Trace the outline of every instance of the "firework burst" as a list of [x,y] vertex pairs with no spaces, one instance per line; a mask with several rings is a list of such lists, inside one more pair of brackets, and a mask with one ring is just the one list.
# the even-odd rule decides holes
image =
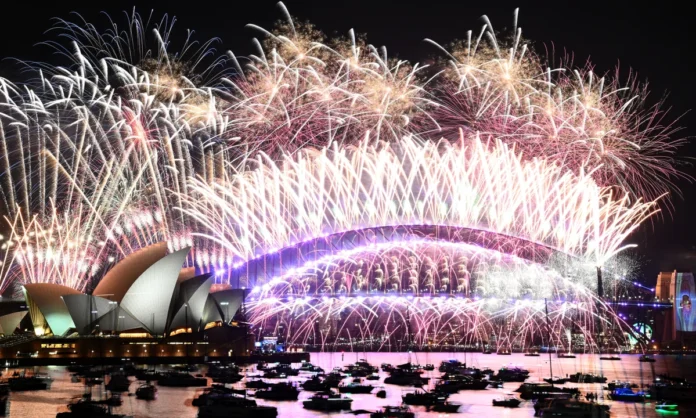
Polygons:
[[227,257],[243,261],[313,237],[374,226],[391,225],[447,225],[489,231],[543,244],[563,252],[585,258],[599,266],[622,249],[622,243],[637,225],[657,210],[654,202],[632,202],[629,196],[617,196],[611,189],[597,186],[590,174],[574,175],[561,166],[541,160],[526,162],[515,152],[500,142],[491,146],[478,138],[463,140],[456,144],[448,142],[422,142],[408,137],[397,143],[372,146],[369,139],[350,147],[306,151],[277,163],[262,156],[257,159],[257,168],[208,183],[194,179],[188,195],[179,197],[185,203],[181,211],[213,234],[196,233],[205,240],[217,243]]
[[[599,301],[593,298],[593,271],[598,265],[614,272],[629,264],[617,258],[631,232],[658,210],[656,202],[672,189],[671,181],[680,175],[673,155],[682,143],[659,107],[645,109],[647,90],[632,78],[623,85],[616,76],[597,76],[589,65],[578,69],[567,62],[555,69],[528,46],[516,24],[509,39],[495,35],[489,21],[479,33],[441,50],[445,59],[431,67],[395,59],[351,31],[345,38],[329,39],[311,25],[293,20],[281,4],[286,20],[270,31],[251,25],[264,36],[254,55],[243,58],[214,51],[215,40],[197,44],[190,33],[178,53],[170,46],[174,20],[165,18],[153,25],[133,11],[122,28],[110,21],[105,33],[85,21],[56,23],[59,42],[46,42],[72,63],[66,66],[26,63],[35,77],[25,84],[0,79],[0,196],[8,232],[2,241],[1,290],[16,284],[48,281],[84,290],[100,278],[110,265],[138,248],[166,239],[172,249],[194,245],[188,263],[202,270],[225,270],[218,280],[259,288],[251,310],[254,323],[273,328],[270,318],[301,312],[312,320],[299,325],[296,341],[346,338],[345,325],[360,317],[349,338],[396,334],[412,325],[420,345],[458,327],[474,330],[459,341],[472,341],[494,333],[505,336],[537,334],[540,298],[554,299],[551,316],[563,328],[594,329]],[[345,239],[352,232],[403,227],[469,230],[457,240],[431,239],[419,245],[412,234],[370,249]],[[284,267],[250,277],[249,270],[258,260],[302,249],[302,244],[329,238],[339,240],[343,259],[316,250],[311,261],[298,257]],[[344,329],[331,324],[342,317]],[[606,326],[619,323],[617,318],[608,318]],[[448,296],[430,300],[423,294]],[[501,333],[502,324],[516,324]]]
[[517,24],[516,11],[514,29],[509,37],[497,37],[488,19],[477,37],[469,31],[466,42],[456,42],[448,49],[428,39],[447,56],[443,74],[435,88],[439,105],[431,114],[437,125],[430,129],[435,134],[456,139],[459,129],[491,135],[515,147],[526,155],[556,161],[575,172],[590,171],[599,185],[619,187],[643,198],[653,199],[673,188],[672,180],[686,176],[676,168],[674,156],[685,139],[672,139],[678,129],[667,118],[659,103],[651,107],[646,105],[648,93],[647,86],[639,84],[633,74],[624,84],[620,82],[618,73],[597,75],[589,63],[584,67],[576,68],[569,63],[556,67],[531,51]]

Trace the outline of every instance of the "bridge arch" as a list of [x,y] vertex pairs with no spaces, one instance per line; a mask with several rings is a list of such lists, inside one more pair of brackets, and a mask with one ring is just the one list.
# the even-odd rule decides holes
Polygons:
[[[431,264],[435,259],[444,257],[449,269],[455,257],[464,257],[472,263],[471,258],[485,258],[498,257],[497,262],[501,263],[501,257],[506,260],[507,265],[545,265],[554,257],[575,258],[548,246],[520,238],[479,229],[441,225],[399,225],[373,227],[330,234],[303,241],[235,265],[217,270],[216,276],[234,287],[252,289],[273,284],[279,280],[293,280],[293,276],[314,274],[320,267],[346,257],[358,262],[370,252],[373,259],[379,258],[376,254],[383,251],[393,251],[390,257],[395,258],[394,249],[398,248],[416,255],[424,254]],[[467,285],[465,290],[459,286],[449,285],[433,288],[432,293],[469,294],[472,289]],[[381,290],[387,292],[397,290],[401,293],[412,286],[411,293],[421,293],[420,286],[406,285],[402,283],[390,290],[383,286]],[[294,293],[315,294],[323,293],[317,283],[302,291],[296,289]],[[377,289],[367,286],[362,289],[354,288],[343,289],[340,293],[345,294],[359,293]],[[470,266],[460,266],[465,272],[474,268]]]

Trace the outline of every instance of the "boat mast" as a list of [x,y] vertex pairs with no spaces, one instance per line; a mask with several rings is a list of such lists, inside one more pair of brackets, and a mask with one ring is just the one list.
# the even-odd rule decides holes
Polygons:
[[553,388],[553,375],[552,366],[551,343],[551,329],[548,314],[548,310],[547,301],[545,297],[545,314],[546,318],[547,330],[549,338],[549,342],[547,350],[549,358],[550,376],[550,382]]

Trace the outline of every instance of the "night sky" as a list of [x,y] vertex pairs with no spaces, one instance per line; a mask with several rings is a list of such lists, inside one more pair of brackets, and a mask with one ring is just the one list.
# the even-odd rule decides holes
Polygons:
[[[693,15],[686,4],[677,6],[664,2],[632,3],[626,7],[605,6],[608,2],[552,2],[547,3],[443,1],[397,2],[352,0],[348,1],[287,1],[286,3],[292,15],[313,23],[327,34],[345,35],[350,28],[367,35],[368,42],[377,46],[386,45],[390,55],[413,61],[424,61],[439,54],[433,47],[423,42],[426,37],[443,44],[455,39],[465,39],[467,30],[478,31],[482,24],[481,15],[488,15],[497,31],[511,27],[514,7],[520,7],[519,23],[526,38],[532,40],[536,51],[555,50],[557,58],[571,51],[578,65],[591,58],[597,73],[614,70],[618,64],[624,77],[631,70],[637,71],[640,80],[649,82],[653,101],[666,94],[672,120],[680,116],[681,137],[696,136],[696,114],[691,112],[696,96],[696,74],[693,69],[694,40]],[[78,12],[88,21],[104,29],[108,21],[100,12],[106,12],[119,23],[123,23],[124,9],[129,11],[134,4],[143,16],[154,9],[156,21],[165,13],[177,17],[176,34],[185,36],[187,28],[195,30],[199,41],[217,37],[223,41],[216,46],[221,51],[233,50],[238,57],[252,52],[252,37],[261,35],[244,26],[250,22],[270,29],[282,15],[273,1],[111,2],[89,2],[87,6],[75,1],[63,0],[50,3],[47,8],[34,2],[11,1],[12,11],[5,7],[0,26],[0,58],[14,58],[58,63],[48,47],[35,44],[54,38],[44,32],[51,27],[53,17],[70,18],[70,12]],[[658,270],[696,269],[696,223],[693,219],[693,209],[696,204],[696,184],[680,180],[677,185],[683,194],[672,196],[672,207],[661,218],[645,226],[628,240],[639,245],[644,281],[654,283]],[[682,150],[683,171],[695,177],[696,171],[688,159],[696,157],[696,138]],[[11,59],[0,62],[0,75],[15,80],[19,75]]]

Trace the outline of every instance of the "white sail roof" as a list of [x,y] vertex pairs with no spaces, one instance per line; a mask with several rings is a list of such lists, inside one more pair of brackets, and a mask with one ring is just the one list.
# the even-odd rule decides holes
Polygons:
[[171,304],[180,271],[191,248],[187,247],[166,256],[153,264],[142,273],[128,289],[120,303],[120,307],[141,323],[152,335],[160,335],[165,333]]
[[138,278],[149,268],[167,255],[167,242],[161,242],[138,250],[127,256],[112,267],[100,281],[92,293],[94,296],[105,297],[120,303],[125,295]]
[[1,316],[0,317],[0,334],[8,335],[12,334],[26,315],[27,315],[28,311],[20,311]]
[[34,284],[26,284],[23,286],[27,302],[30,306],[30,312],[35,328],[43,326],[43,319],[50,328],[54,335],[64,335],[70,328],[74,328],[75,326],[68,309],[62,298],[63,296],[72,295],[79,295],[80,291],[64,286],[51,283],[36,283]]
[[75,294],[63,296],[63,300],[68,310],[77,330],[81,334],[89,334],[93,331],[92,326],[95,320],[105,315],[110,311],[118,307],[117,303],[101,297],[83,294]]
[[195,330],[201,323],[207,298],[213,281],[212,274],[209,273],[183,281],[180,285],[178,301],[175,307],[170,329],[182,328],[183,327],[191,328]]

